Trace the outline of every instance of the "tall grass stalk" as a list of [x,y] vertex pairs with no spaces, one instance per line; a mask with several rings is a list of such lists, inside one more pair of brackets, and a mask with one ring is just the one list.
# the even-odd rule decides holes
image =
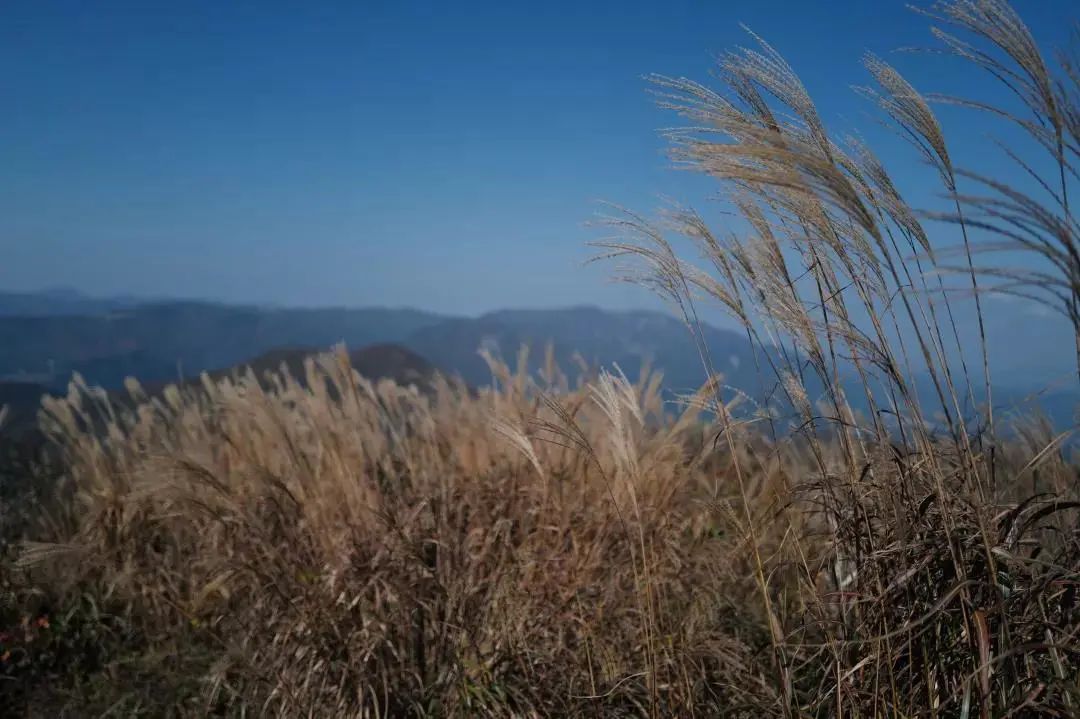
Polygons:
[[[987,717],[1023,705],[993,675],[1034,687],[1028,700],[1047,689],[1008,657],[1024,622],[1001,608],[1017,598],[1007,568],[1017,557],[1002,549],[1001,518],[1017,480],[1001,473],[983,293],[1006,292],[1048,303],[1077,324],[1078,229],[1067,200],[1080,144],[1076,67],[1065,54],[1055,75],[1017,13],[1000,0],[949,0],[926,13],[973,36],[972,43],[935,28],[944,49],[993,74],[1020,102],[1023,112],[970,99],[935,97],[1020,126],[1052,159],[1052,173],[1038,172],[1044,163],[1004,147],[1026,184],[1045,197],[955,166],[932,105],[894,68],[871,55],[865,63],[877,86],[863,90],[935,171],[951,211],[919,211],[904,200],[885,167],[864,144],[831,136],[803,84],[775,48],[751,33],[754,46],[725,53],[718,62],[719,90],[684,78],[652,76],[661,105],[685,117],[688,126],[666,132],[677,164],[715,179],[745,228],[721,237],[692,209],[678,208],[651,222],[631,213],[609,220],[617,234],[598,243],[604,259],[631,260],[625,278],[651,287],[673,302],[691,328],[698,323],[696,301],[714,300],[758,342],[772,376],[762,378],[783,388],[782,411],[795,410],[792,440],[817,448],[825,436],[844,450],[836,456],[814,449],[815,468],[795,489],[827,515],[835,555],[834,590],[853,599],[821,629],[835,657],[852,651],[853,641],[888,643],[858,663],[889,683],[897,711],[912,712],[911,680],[896,676],[900,667],[936,656],[916,627],[928,621],[940,632],[943,613],[952,611],[963,656],[950,671],[937,664],[922,680],[918,705],[936,715],[949,702]],[[885,581],[873,559],[909,549],[908,523],[931,508],[952,584],[940,576],[931,593],[942,598],[917,619],[886,607],[897,583]],[[981,415],[971,427],[963,403],[975,401],[964,348],[941,273],[964,272],[973,296],[982,369]],[[978,266],[978,252],[1022,249],[1047,265],[1046,271]],[[882,712],[884,705],[861,705],[841,689],[852,674],[838,658],[833,709],[839,715]],[[965,265],[958,268],[941,261],[956,250],[934,242],[930,220],[958,225]],[[712,269],[710,273],[685,263],[674,249],[674,236],[691,239]],[[927,408],[915,382],[919,372],[926,372],[938,402]],[[888,539],[872,527],[885,513],[898,518]],[[900,576],[911,582],[934,560],[925,555]],[[871,499],[885,484],[893,484],[888,508]],[[985,197],[960,191],[961,180],[990,191]],[[942,671],[954,672],[952,694],[941,691]],[[990,666],[995,649],[1011,667]],[[1068,708],[1076,702],[1069,689],[1059,700]],[[1059,647],[1043,647],[1058,667]],[[937,291],[931,292],[925,277],[937,273]],[[857,402],[844,392],[844,384],[859,389]],[[934,299],[944,296],[947,325]],[[923,364],[912,364],[911,341]],[[965,510],[945,501],[962,496]],[[811,400],[814,386],[823,389],[819,402]],[[956,353],[944,341],[950,331]]]

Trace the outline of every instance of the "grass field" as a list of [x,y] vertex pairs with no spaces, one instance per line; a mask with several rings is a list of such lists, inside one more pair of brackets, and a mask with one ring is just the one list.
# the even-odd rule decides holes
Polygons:
[[[1080,226],[1072,209],[1080,150],[1080,70],[1067,52],[1051,65],[1014,11],[999,1],[952,0],[935,9],[941,48],[1002,80],[1001,107],[953,98],[972,112],[990,113],[1024,135],[1025,147],[1010,150],[1016,181],[960,170],[928,102],[894,69],[875,57],[865,62],[875,86],[863,90],[926,163],[948,201],[944,210],[914,209],[868,146],[831,136],[791,67],[765,42],[721,57],[715,89],[684,79],[654,78],[662,103],[685,116],[689,128],[670,133],[675,159],[715,179],[746,231],[722,235],[691,209],[673,205],[655,219],[617,210],[598,251],[674,304],[694,333],[700,302],[719,302],[759,347],[759,372],[778,389],[774,405],[755,410],[716,380],[679,404],[661,402],[656,376],[625,378],[614,369],[573,387],[552,363],[536,378],[491,359],[494,387],[476,392],[444,380],[425,391],[361,379],[341,352],[307,362],[303,376],[221,378],[147,398],[133,382],[134,407],[119,408],[76,380],[67,399],[47,402],[42,419],[59,460],[49,492],[33,487],[3,565],[1,697],[31,716],[562,716],[995,717],[1080,715],[1079,495],[1068,433],[1056,434],[1036,418],[1007,426],[991,410],[992,372],[985,343],[961,343],[958,322],[984,323],[983,293],[996,290],[1043,302],[1080,326]],[[1039,259],[1039,270],[984,265],[982,252],[1004,248]],[[971,318],[954,316],[956,291],[975,296]],[[925,373],[935,390],[932,403],[913,390],[913,378]],[[694,242],[704,265],[688,265],[678,248]],[[934,236],[945,226],[960,244],[946,248]],[[702,351],[702,379],[711,375],[712,359]]]

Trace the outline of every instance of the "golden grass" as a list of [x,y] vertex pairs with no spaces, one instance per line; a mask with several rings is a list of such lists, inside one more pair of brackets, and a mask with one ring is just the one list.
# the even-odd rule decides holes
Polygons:
[[[1061,668],[1072,667],[1070,637],[1077,629],[1067,590],[1080,563],[1071,539],[1070,506],[1062,503],[1073,473],[1055,446],[1037,455],[1046,433],[1035,428],[1001,460],[1051,496],[972,507],[961,488],[963,464],[944,444],[934,461],[956,492],[934,494],[939,479],[920,457],[872,456],[857,485],[842,481],[846,459],[838,444],[778,443],[740,432],[734,457],[699,410],[665,415],[654,375],[634,383],[608,374],[572,390],[553,368],[545,386],[493,362],[499,388],[473,394],[441,380],[432,395],[356,376],[343,353],[310,360],[303,383],[284,374],[270,387],[250,375],[173,391],[132,408],[117,408],[75,383],[67,399],[49,403],[50,431],[69,469],[53,509],[21,553],[22,582],[61,606],[82,593],[124,619],[126,632],[143,640],[130,682],[147,682],[146,674],[181,671],[156,656],[161,647],[206,658],[194,668],[197,699],[188,698],[184,715],[257,713],[279,716],[501,716],[922,715],[933,705],[943,716],[972,699],[980,661],[1011,661],[1009,647],[1022,647],[1022,670],[995,671],[989,681],[1011,704],[1033,692],[1049,706],[1069,707],[1069,685],[1052,686],[1057,669],[1046,653],[1061,646]],[[964,633],[966,614],[998,632],[1009,618],[1010,644],[994,638],[983,652]],[[979,515],[990,518],[996,578],[991,581],[980,541]],[[108,702],[139,694],[115,667]],[[989,587],[1007,585],[1012,606],[995,610]],[[759,560],[769,601],[759,602]],[[745,474],[741,492],[733,473],[737,463]],[[1018,671],[1042,686],[1018,683]]]
[[[67,400],[49,403],[50,431],[65,454],[72,491],[53,520],[54,536],[24,551],[22,562],[46,586],[101,584],[150,636],[193,633],[220,649],[205,701],[285,715],[536,715],[623,710],[683,714],[703,702],[758,703],[771,691],[754,656],[762,623],[745,600],[746,538],[730,516],[731,488],[721,475],[730,462],[713,445],[696,409],[665,418],[654,376],[636,383],[608,374],[572,391],[553,369],[554,385],[543,388],[497,364],[500,389],[472,394],[441,381],[431,397],[387,382],[372,384],[355,374],[340,353],[310,362],[304,383],[286,376],[266,390],[251,375],[182,392],[174,390],[133,410],[108,409],[76,384]],[[779,467],[754,479],[763,511],[780,506]],[[741,678],[727,686],[708,679],[716,672]]]
[[[689,80],[658,78],[663,103],[687,115],[693,127],[671,133],[676,159],[719,180],[748,230],[721,236],[691,209],[674,207],[657,221],[622,212],[604,252],[639,262],[632,276],[673,301],[694,333],[703,296],[727,309],[758,347],[758,368],[793,420],[734,412],[715,377],[673,417],[651,374],[632,383],[616,372],[572,388],[550,363],[541,382],[491,360],[496,387],[475,394],[441,380],[431,394],[357,377],[340,352],[308,363],[303,379],[281,375],[268,386],[249,375],[176,390],[118,407],[76,381],[67,400],[48,403],[47,427],[64,459],[66,479],[20,554],[14,597],[46,597],[62,608],[80,596],[122,629],[129,679],[110,656],[59,681],[74,701],[87,699],[78,677],[111,676],[104,705],[132,713],[168,703],[173,713],[290,716],[644,716],[911,717],[1074,716],[1079,712],[1080,544],[1075,467],[1058,436],[1033,420],[1006,433],[993,416],[987,347],[963,347],[942,271],[960,270],[968,290],[1035,294],[1080,324],[1078,226],[1069,204],[1080,138],[1075,62],[1052,70],[1012,9],[997,0],[954,0],[939,7],[940,17],[974,35],[994,56],[939,31],[947,49],[996,74],[1023,103],[1022,113],[957,101],[1017,123],[1051,159],[1050,178],[1011,152],[1042,198],[958,169],[929,103],[894,69],[871,57],[867,65],[880,88],[868,92],[931,165],[953,203],[948,213],[922,213],[908,204],[886,169],[866,145],[833,139],[793,69],[766,43],[722,57],[719,92]],[[987,270],[972,257],[1002,244],[1036,253],[1050,263],[1046,272]],[[926,220],[943,220],[961,227],[963,264],[951,269]],[[704,270],[682,262],[671,235],[694,240],[708,264]],[[193,659],[181,667],[157,657],[161,646]],[[918,372],[929,375],[933,401],[917,392]],[[136,680],[175,692],[147,698]]]

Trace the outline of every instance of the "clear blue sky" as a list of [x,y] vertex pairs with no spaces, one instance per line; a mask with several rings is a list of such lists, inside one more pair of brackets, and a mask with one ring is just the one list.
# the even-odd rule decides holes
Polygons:
[[[848,87],[867,80],[858,62],[866,49],[883,54],[899,46],[930,43],[928,23],[895,0],[839,0],[835,2],[461,2],[69,2],[6,0],[0,11],[0,288],[20,290],[65,285],[96,294],[125,293],[289,304],[404,305],[469,314],[496,308],[591,303],[612,307],[649,305],[644,291],[605,282],[609,268],[580,266],[596,233],[584,226],[603,198],[648,211],[662,194],[700,203],[708,186],[669,169],[656,130],[676,120],[653,106],[641,76],[650,72],[706,78],[714,54],[746,40],[740,21],[769,39],[795,66],[835,128],[868,127],[868,108]],[[1035,32],[1052,42],[1064,41],[1070,1],[1019,3]],[[920,84],[935,89],[960,75],[934,58],[904,55],[894,60]]]

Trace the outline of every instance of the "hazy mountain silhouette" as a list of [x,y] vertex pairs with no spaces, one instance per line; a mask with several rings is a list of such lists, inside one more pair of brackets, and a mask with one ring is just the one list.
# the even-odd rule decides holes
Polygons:
[[275,349],[294,347],[328,347],[341,341],[356,349],[371,344],[400,342],[416,330],[443,320],[438,315],[405,309],[281,309],[223,305],[203,302],[159,302],[99,313],[79,315],[0,316],[0,380],[32,381],[51,386],[63,386],[74,371],[81,374],[91,383],[109,388],[120,386],[126,376],[135,376],[146,382],[172,381],[207,370],[229,367]]
[[[477,350],[484,348],[515,366],[518,349],[524,345],[530,348],[529,367],[534,372],[542,368],[546,346],[551,343],[558,366],[572,375],[578,372],[577,354],[592,369],[617,366],[632,380],[647,366],[664,373],[664,386],[675,392],[693,392],[703,383],[705,376],[701,355],[685,324],[670,315],[651,311],[606,311],[591,306],[546,310],[503,310],[476,317],[449,320],[417,330],[403,342],[445,371],[459,374],[469,384],[482,385],[490,383],[492,374]],[[743,334],[704,325],[703,334],[714,369],[723,375],[729,384],[748,390],[758,387],[753,349]]]
[[[684,324],[673,316],[653,311],[609,311],[591,307],[536,310],[502,310],[473,318],[444,316],[411,309],[367,308],[286,309],[187,301],[138,303],[127,299],[99,300],[64,291],[36,295],[0,294],[0,383],[9,384],[8,395],[19,398],[44,390],[62,391],[74,371],[91,383],[115,390],[131,375],[150,386],[197,377],[201,371],[222,371],[253,362],[257,370],[276,369],[283,362],[297,370],[307,354],[342,342],[353,351],[374,345],[397,345],[397,350],[383,350],[373,374],[398,378],[396,364],[423,377],[427,363],[476,387],[491,383],[491,372],[478,351],[483,348],[514,365],[520,346],[530,346],[529,370],[540,371],[549,342],[560,367],[572,375],[580,373],[578,357],[593,369],[617,366],[633,380],[645,366],[661,371],[668,396],[694,391],[706,378],[701,351]],[[768,359],[739,332],[704,325],[701,329],[707,360],[726,383],[758,399],[777,393],[773,376],[756,368]],[[1043,393],[1025,407],[1042,406],[1061,424],[1069,422],[1078,396],[1070,386]],[[1016,404],[1031,395],[1038,378],[1015,371],[997,375],[997,400]],[[915,378],[916,387],[932,406],[934,398],[926,380]],[[6,314],[4,308],[27,309],[32,314]],[[821,387],[806,387],[813,398],[821,395]],[[1024,317],[1030,325],[1039,318]]]
[[103,314],[117,310],[129,308],[145,302],[146,299],[127,295],[102,298],[90,297],[74,289],[59,287],[38,292],[28,293],[6,292],[0,290],[0,316],[28,316],[32,317]]
[[[477,351],[484,346],[512,362],[523,343],[533,347],[533,367],[538,369],[546,343],[553,343],[559,364],[568,370],[575,366],[571,356],[576,353],[595,366],[617,364],[632,377],[646,364],[664,371],[668,385],[689,391],[701,384],[704,376],[700,356],[683,323],[665,314],[645,311],[612,312],[589,307],[548,310],[506,310],[474,318],[446,317],[411,309],[283,309],[196,302],[158,302],[100,311],[101,305],[92,300],[83,314],[51,314],[0,316],[0,379],[61,387],[78,371],[89,383],[111,388],[120,386],[127,375],[145,382],[166,382],[205,371],[235,366],[265,353],[292,348],[325,348],[341,342],[354,349],[374,344],[397,344],[411,349],[448,374],[457,374],[471,384],[486,384],[491,375]],[[736,384],[753,376],[753,352],[743,335],[706,326],[705,335],[716,367]],[[34,306],[34,298],[24,298],[17,304]]]

